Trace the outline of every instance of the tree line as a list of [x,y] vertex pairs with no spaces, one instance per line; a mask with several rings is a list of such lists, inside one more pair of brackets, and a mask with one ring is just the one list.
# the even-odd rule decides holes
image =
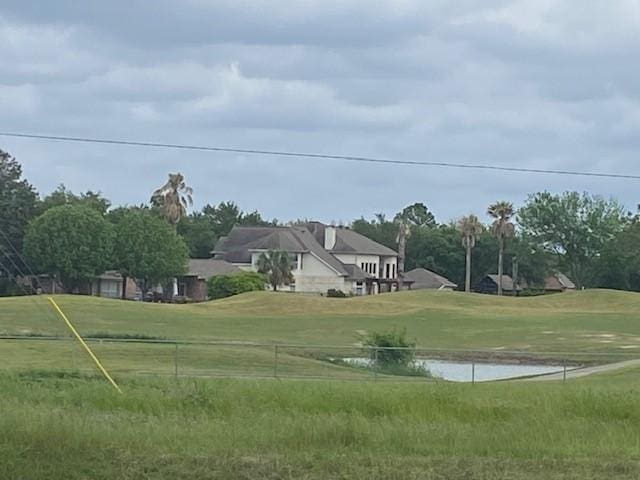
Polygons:
[[[109,269],[138,280],[143,290],[154,284],[160,284],[184,272],[188,258],[209,258],[219,238],[228,234],[235,225],[258,226],[284,224],[276,219],[267,220],[256,210],[244,213],[234,202],[223,202],[190,212],[193,192],[181,174],[170,174],[167,182],[151,194],[148,204],[115,207],[99,192],[73,193],[63,185],[43,198],[23,176],[20,164],[10,154],[0,151],[0,294],[20,293],[15,279],[32,271],[53,275],[70,290]],[[560,271],[566,274],[580,287],[598,287],[640,291],[640,215],[625,211],[617,201],[579,192],[551,193],[533,193],[517,210],[510,202],[500,201],[486,207],[486,222],[472,214],[441,224],[423,202],[407,206],[391,218],[379,213],[372,219],[358,218],[348,227],[399,252],[398,273],[418,267],[427,268],[452,280],[463,289],[468,289],[488,273],[503,273],[532,288],[541,288],[547,275]]]

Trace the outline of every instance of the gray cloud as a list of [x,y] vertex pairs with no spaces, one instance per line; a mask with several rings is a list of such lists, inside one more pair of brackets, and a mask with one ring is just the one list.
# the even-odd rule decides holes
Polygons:
[[[640,2],[629,0],[610,5],[590,0],[577,4],[553,0],[396,2],[310,1],[292,8],[291,2],[250,2],[236,1],[28,2],[5,0],[0,7],[0,110],[3,114],[2,130],[329,153],[407,159],[481,163],[512,166],[637,173],[640,71],[634,62],[639,50]],[[576,189],[617,197],[630,206],[637,204],[637,183],[599,179],[508,174],[437,168],[402,167],[234,155],[2,139],[0,146],[19,157],[29,178],[45,193],[62,181],[74,190],[100,189],[117,203],[140,203],[172,171],[181,170],[195,189],[197,205],[233,199],[246,209],[259,208],[266,216],[284,219],[304,217],[344,221],[381,211],[391,215],[405,204],[420,200],[431,206],[441,221],[472,211],[483,214],[486,203],[504,198],[520,202],[532,191]]]

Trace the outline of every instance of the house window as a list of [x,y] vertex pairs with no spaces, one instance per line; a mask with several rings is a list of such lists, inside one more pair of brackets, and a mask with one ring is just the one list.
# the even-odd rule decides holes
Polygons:
[[396,266],[394,263],[392,266],[392,276],[393,274],[392,278],[396,278]]
[[362,296],[363,294],[363,283],[361,282],[357,282],[356,285],[356,296]]
[[102,280],[100,286],[100,296],[112,298],[117,298],[119,295],[120,286],[120,282],[112,280]]
[[373,265],[373,275],[377,275],[377,265],[375,262]]
[[390,269],[391,265],[390,264],[386,264],[385,267],[386,267],[385,272],[385,278],[390,278]]

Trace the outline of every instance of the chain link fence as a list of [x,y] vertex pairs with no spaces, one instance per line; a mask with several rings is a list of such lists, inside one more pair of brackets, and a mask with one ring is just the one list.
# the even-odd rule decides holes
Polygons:
[[[303,345],[181,341],[142,339],[87,338],[86,341],[110,373],[117,376],[134,375],[154,375],[180,377],[232,377],[320,379],[385,382],[416,381],[450,381],[471,383],[533,377],[561,380],[587,373],[604,365],[622,366],[640,364],[640,353],[624,352],[547,352],[411,348]],[[91,361],[74,339],[63,337],[39,337],[5,336],[0,338],[0,370],[16,372],[33,371],[72,372],[89,373],[95,371]]]

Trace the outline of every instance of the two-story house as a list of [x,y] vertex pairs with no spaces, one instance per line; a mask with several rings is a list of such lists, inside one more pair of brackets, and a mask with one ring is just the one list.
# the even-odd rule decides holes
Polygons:
[[290,254],[292,261],[294,282],[286,288],[296,292],[325,293],[330,289],[339,290],[347,294],[362,295],[398,290],[397,265],[397,252],[347,228],[330,226],[315,221],[303,226],[277,227],[234,227],[227,237],[220,238],[214,250],[214,258],[225,260],[241,269],[256,271],[258,258],[261,254],[270,250],[281,250]]

